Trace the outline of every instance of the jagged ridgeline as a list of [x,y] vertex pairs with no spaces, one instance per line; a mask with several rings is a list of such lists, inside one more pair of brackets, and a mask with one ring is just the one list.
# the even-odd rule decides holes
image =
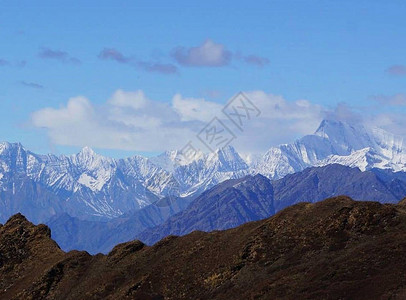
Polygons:
[[350,124],[325,119],[313,135],[306,136],[291,144],[272,147],[264,156],[241,156],[231,146],[218,150],[214,153],[197,155],[194,162],[181,161],[179,151],[168,151],[156,157],[148,158],[137,156],[124,159],[114,159],[101,156],[86,147],[78,154],[69,156],[37,155],[27,150],[20,144],[0,143],[0,221],[4,221],[13,214],[21,211],[35,222],[44,222],[53,216],[65,213],[84,220],[112,219],[130,211],[138,210],[167,196],[194,198],[215,185],[225,180],[259,173],[271,179],[278,179],[312,166],[320,166],[336,163],[365,170],[376,168],[397,171],[405,171],[406,156],[405,145],[402,138],[376,128],[367,128],[359,124]]
[[75,251],[64,253],[51,238],[49,229],[43,225],[35,226],[21,215],[13,216],[0,230],[0,299],[296,299],[404,299],[406,294],[406,255],[406,209],[403,202],[397,205],[374,202],[357,202],[345,197],[337,197],[313,204],[301,203],[290,207],[265,220],[249,223],[233,229],[208,233],[197,231],[182,237],[168,237],[153,246],[147,246],[138,240],[118,245],[107,255],[92,256],[85,252]]

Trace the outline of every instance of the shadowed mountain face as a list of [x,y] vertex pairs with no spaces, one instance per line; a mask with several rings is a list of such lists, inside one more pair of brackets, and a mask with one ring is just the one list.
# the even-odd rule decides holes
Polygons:
[[136,235],[148,228],[151,228],[161,224],[172,215],[186,208],[189,201],[183,198],[180,199],[174,197],[161,199],[158,203],[146,207],[142,209],[127,213],[117,218],[105,222],[82,220],[78,218],[72,217],[67,214],[58,215],[46,223],[52,230],[52,238],[56,240],[63,250],[67,251],[72,250],[85,250],[93,254],[100,253],[108,253],[116,244],[133,240]]
[[[160,225],[153,228],[148,228],[140,234],[134,236],[148,244],[153,244],[168,235],[183,235],[196,230],[208,231],[225,229],[238,226],[246,222],[258,220],[271,216],[275,211],[279,211],[291,205],[303,202],[317,202],[329,197],[341,195],[348,195],[357,200],[367,199],[387,203],[396,203],[406,195],[406,181],[401,180],[404,173],[396,173],[379,171],[378,175],[371,171],[362,172],[357,168],[352,168],[335,164],[322,167],[309,168],[303,171],[287,176],[280,180],[272,182],[260,174],[253,177],[249,176],[239,180],[240,184],[234,184],[238,181],[227,181],[213,188],[196,199],[183,211],[176,214]],[[242,186],[246,192],[240,192]]]
[[361,172],[358,168],[352,168],[337,164],[333,164],[322,167],[309,168],[301,172],[289,175],[272,183],[275,191],[275,207],[276,211],[300,202],[316,202],[326,198],[341,195],[348,195],[354,199],[359,200],[367,199],[373,201],[378,201],[382,203],[396,203],[406,196],[406,177],[404,172],[395,172],[381,170],[377,169],[370,171]]
[[186,209],[176,214],[162,224],[135,236],[148,244],[152,244],[169,235],[183,235],[191,232],[195,230],[208,231],[229,229],[251,221],[261,220],[275,214],[273,188],[270,180],[261,175],[256,175],[233,180],[229,180],[218,185],[196,198]]
[[[184,235],[194,230],[210,231],[226,229],[238,226],[246,222],[263,219],[274,214],[275,210],[273,204],[273,189],[270,181],[263,176],[258,175],[225,181],[210,189],[194,200],[171,198],[165,198],[155,205],[151,205],[139,210],[125,214],[108,222],[88,221],[72,217],[66,214],[59,215],[46,223],[52,230],[52,236],[64,250],[71,250],[76,249],[85,250],[91,253],[107,253],[117,244],[139,238],[143,231],[156,227],[157,229],[144,234],[142,240],[151,244],[170,234]],[[170,217],[176,214],[177,218],[171,219]],[[163,222],[165,226],[159,227]],[[160,203],[166,200],[170,202]]]
[[151,247],[136,241],[118,245],[107,256],[101,255],[91,256],[85,252],[74,251],[65,254],[49,237],[49,229],[43,225],[35,226],[20,215],[13,216],[0,230],[0,299],[7,299],[299,299],[404,299],[406,295],[406,204],[382,204],[375,202],[357,202],[345,197],[337,197],[313,204],[301,203],[288,208],[265,220],[249,223],[234,229],[209,233],[197,232],[181,237],[168,237]]

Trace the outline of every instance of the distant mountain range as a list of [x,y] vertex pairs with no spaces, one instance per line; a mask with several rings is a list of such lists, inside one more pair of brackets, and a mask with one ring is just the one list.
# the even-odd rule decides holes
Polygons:
[[172,171],[168,171],[156,164],[153,159],[136,156],[124,159],[114,159],[101,156],[89,148],[84,148],[80,153],[71,156],[37,155],[27,150],[20,144],[1,143],[0,148],[0,221],[4,221],[11,215],[18,212],[22,212],[35,222],[43,222],[55,215],[63,213],[86,220],[110,219],[147,206],[169,196],[174,197],[198,195],[205,190],[227,179],[241,177],[248,174],[248,168],[233,148],[229,147],[204,156],[199,161],[194,161],[187,165],[180,165]]
[[19,143],[10,144],[5,142],[0,144],[0,222],[5,220],[14,213],[21,212],[35,222],[44,222],[57,215],[64,214],[84,220],[106,220],[115,218],[132,211],[138,210],[167,197],[181,198],[187,201],[195,198],[208,189],[228,179],[237,179],[249,175],[261,174],[272,180],[280,179],[289,174],[301,171],[311,166],[322,166],[336,163],[347,166],[359,168],[364,171],[376,168],[394,171],[406,171],[406,152],[404,139],[377,128],[368,128],[360,124],[352,124],[331,120],[324,120],[314,134],[306,136],[293,143],[271,148],[267,153],[255,160],[245,161],[233,147],[229,146],[209,154],[199,153],[193,161],[186,161],[179,151],[168,151],[156,157],[148,158],[138,156],[122,159],[113,159],[99,155],[86,146],[79,154],[68,156],[38,155],[27,150]]
[[116,218],[101,221],[91,220],[83,220],[79,218],[70,216],[66,213],[56,215],[46,222],[48,226],[52,229],[52,236],[64,250],[72,250],[76,249],[85,250],[91,253],[106,253],[110,251],[114,245],[134,239],[135,235],[145,230],[159,225],[166,221],[169,217],[185,209],[190,202],[184,199],[165,198],[159,201],[168,201],[167,205],[149,205],[139,210],[128,212]]
[[262,175],[249,176],[236,180],[228,180],[214,187],[197,198],[184,210],[170,217],[163,223],[153,228],[148,228],[143,232],[132,237],[142,241],[147,244],[152,244],[169,235],[184,235],[196,230],[209,232],[215,230],[222,230],[235,227],[251,221],[261,220],[289,206],[302,202],[317,202],[327,198],[342,195],[346,195],[358,200],[366,200],[379,201],[383,203],[396,203],[406,196],[406,173],[395,173],[387,171],[383,174],[377,169],[363,172],[356,168],[335,164],[322,167],[313,167],[297,173],[285,176],[282,180],[271,181]]
[[238,179],[227,180],[209,189],[193,200],[166,198],[160,201],[172,201],[170,206],[151,205],[139,210],[127,213],[119,217],[107,221],[87,221],[64,214],[53,217],[47,224],[52,230],[52,236],[64,250],[81,249],[91,253],[108,252],[118,243],[138,239],[147,244],[152,244],[169,235],[184,235],[195,230],[206,231],[221,230],[235,227],[248,222],[266,218],[288,206],[302,202],[315,202],[338,195],[348,195],[357,200],[367,199],[387,203],[396,203],[406,196],[406,173],[400,172],[383,171],[378,169],[363,172],[356,168],[335,164],[322,167],[313,167],[297,173],[286,176],[281,180],[272,181],[261,175],[251,175]]

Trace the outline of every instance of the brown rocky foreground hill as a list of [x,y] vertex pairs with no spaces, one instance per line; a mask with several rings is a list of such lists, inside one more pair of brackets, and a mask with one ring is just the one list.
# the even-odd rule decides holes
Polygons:
[[109,255],[91,256],[85,252],[73,251],[65,254],[51,238],[49,229],[43,225],[35,226],[20,215],[13,216],[0,230],[0,299],[319,299],[406,299],[406,204],[391,205],[372,202],[357,202],[345,197],[337,197],[314,204],[301,203],[286,209],[266,220],[249,223],[234,229],[209,233],[195,232],[183,237],[168,237],[151,247],[147,247],[138,241],[117,245]]

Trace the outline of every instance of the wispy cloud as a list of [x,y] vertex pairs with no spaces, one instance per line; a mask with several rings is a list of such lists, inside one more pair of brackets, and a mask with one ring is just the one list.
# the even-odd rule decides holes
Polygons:
[[19,84],[26,87],[37,89],[42,89],[45,87],[42,85],[37,83],[24,81],[19,81]]
[[269,59],[256,55],[249,55],[243,57],[244,62],[245,62],[248,64],[255,65],[261,67],[265,66],[265,65],[269,64]]
[[223,44],[217,43],[210,39],[208,39],[198,46],[190,47],[186,47],[180,46],[175,48],[171,51],[171,55],[175,60],[175,61],[181,65],[191,67],[221,67],[230,65],[233,60],[242,61],[248,64],[262,67],[269,64],[269,59],[255,54],[247,55],[242,55],[241,53],[229,51]]
[[19,61],[15,62],[12,62],[8,60],[0,58],[0,67],[21,67],[21,68],[26,66],[27,62],[24,60]]
[[406,66],[404,65],[393,65],[386,69],[386,71],[387,73],[394,76],[406,76]]
[[3,66],[8,66],[12,64],[7,60],[3,59],[1,59],[0,57],[0,67]]
[[112,48],[104,48],[98,55],[99,59],[106,60],[111,60],[123,64],[127,64],[132,66],[143,70],[149,72],[154,72],[164,74],[174,74],[178,72],[178,68],[172,64],[167,64],[163,63],[138,60],[133,56],[127,56],[122,53],[116,49]]
[[165,64],[152,62],[142,61],[138,61],[137,63],[138,67],[139,67],[146,71],[150,72],[154,72],[166,74],[174,74],[178,72],[178,68],[175,65],[171,64]]
[[42,48],[38,54],[39,57],[43,59],[49,59],[59,61],[65,63],[75,64],[77,65],[82,63],[79,59],[72,56],[68,53],[65,51],[58,50],[54,50],[49,48]]
[[[230,51],[222,44],[216,43],[210,39],[206,39],[201,45],[192,47],[186,47],[180,46],[175,48],[170,52],[170,56],[180,65],[190,67],[217,67],[228,66],[234,60],[239,60],[251,65],[262,67],[270,63],[267,58],[254,54],[248,55],[234,54]],[[105,48],[98,54],[98,58],[102,60],[108,60],[138,68],[148,72],[154,72],[164,74],[174,74],[178,73],[178,67],[171,63],[164,63],[137,59],[135,56],[123,54],[122,52],[114,48]]]
[[27,65],[27,61],[23,60],[22,60],[20,61],[19,61],[16,63],[15,64],[16,67],[18,67],[22,68],[26,66]]
[[105,48],[99,53],[98,57],[101,59],[106,60],[112,60],[120,63],[127,64],[132,63],[134,59],[134,58],[129,57],[125,56],[120,52],[117,50],[113,48]]

